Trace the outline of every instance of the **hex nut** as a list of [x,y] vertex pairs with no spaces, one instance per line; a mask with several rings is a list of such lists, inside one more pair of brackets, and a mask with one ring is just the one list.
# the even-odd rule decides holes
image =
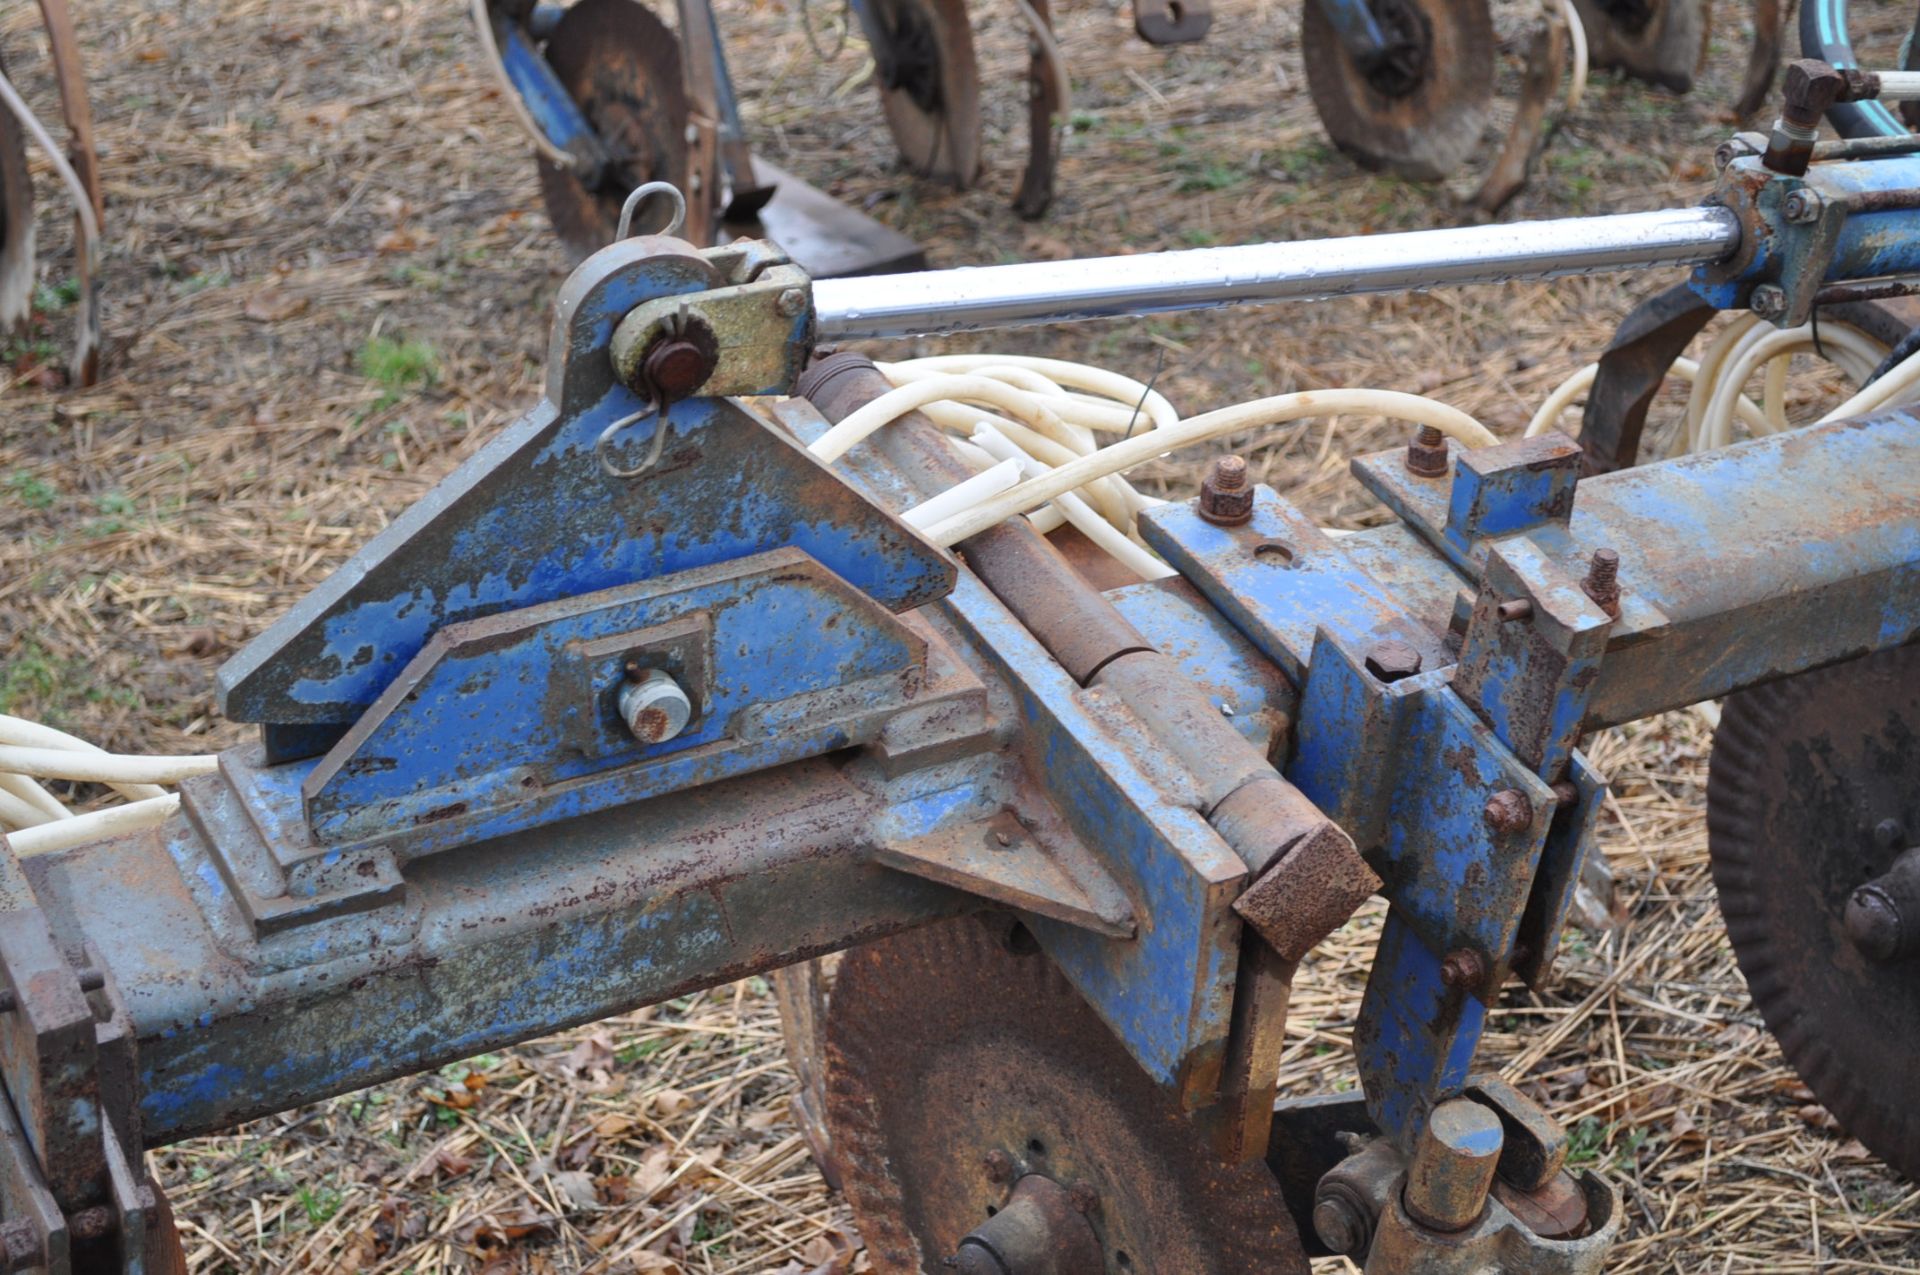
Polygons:
[[1418,674],[1422,667],[1422,655],[1410,643],[1396,639],[1387,639],[1374,644],[1367,652],[1364,661],[1367,672],[1384,683],[1391,683]]
[[1484,819],[1496,833],[1511,835],[1526,831],[1534,821],[1532,802],[1525,793],[1517,789],[1504,789],[1496,792],[1489,798],[1484,809]]

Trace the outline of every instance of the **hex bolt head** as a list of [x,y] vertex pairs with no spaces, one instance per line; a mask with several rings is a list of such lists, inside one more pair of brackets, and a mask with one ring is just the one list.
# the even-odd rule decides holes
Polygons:
[[664,743],[678,736],[686,727],[692,716],[692,703],[686,692],[671,675],[658,669],[645,671],[625,684],[619,692],[617,701],[621,718],[635,739],[646,745]]
[[788,288],[781,291],[776,298],[776,309],[779,314],[789,318],[798,316],[806,307],[806,296],[802,289],[796,288]]
[[1904,925],[1895,901],[1875,885],[1869,884],[1855,890],[1846,905],[1843,921],[1845,933],[1853,946],[1864,956],[1877,963],[1886,963],[1899,958],[1907,945]]
[[1469,949],[1462,948],[1449,952],[1442,960],[1440,974],[1443,985],[1451,989],[1472,991],[1480,986],[1485,976],[1485,966],[1479,954]]
[[1505,835],[1512,835],[1524,832],[1531,827],[1534,812],[1531,801],[1525,793],[1517,789],[1504,789],[1495,792],[1488,800],[1483,811],[1486,822],[1495,832]]
[[1817,192],[1807,188],[1800,188],[1788,193],[1783,201],[1782,210],[1788,223],[1804,225],[1814,223],[1819,219],[1824,208],[1824,200]]
[[1764,319],[1777,319],[1786,313],[1787,301],[1783,290],[1775,284],[1762,284],[1754,289],[1750,299],[1749,307],[1752,313]]
[[1216,458],[1203,480],[1196,510],[1201,518],[1216,525],[1229,526],[1244,524],[1251,519],[1253,508],[1253,491],[1248,481],[1248,468],[1245,460],[1236,454]]
[[1422,667],[1422,655],[1411,644],[1397,639],[1388,639],[1374,644],[1367,652],[1364,661],[1367,672],[1384,683],[1391,683],[1418,674]]
[[1316,1234],[1333,1254],[1357,1256],[1364,1252],[1369,1242],[1371,1229],[1368,1220],[1357,1206],[1345,1194],[1323,1193],[1316,1201],[1312,1216],[1312,1223]]
[[993,1183],[1004,1184],[1013,1180],[1015,1166],[1012,1157],[1005,1151],[996,1149],[988,1152],[983,1158],[983,1164],[988,1180]]
[[1494,1111],[1470,1099],[1458,1098],[1436,1105],[1417,1141],[1401,1196],[1407,1214],[1425,1227],[1445,1232],[1456,1232],[1471,1226],[1482,1215],[1504,1143],[1502,1124]]
[[1405,464],[1409,472],[1421,477],[1442,477],[1448,473],[1451,460],[1442,431],[1432,426],[1422,426],[1408,446],[1405,457]]

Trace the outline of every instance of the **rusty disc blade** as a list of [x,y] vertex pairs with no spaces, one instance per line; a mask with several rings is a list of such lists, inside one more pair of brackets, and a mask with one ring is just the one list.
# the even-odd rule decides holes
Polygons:
[[[1677,93],[1688,92],[1705,59],[1711,20],[1711,0],[1573,0],[1588,35],[1590,65],[1596,69],[1615,69]],[[1779,21],[1777,8],[1772,19],[1777,28]],[[1764,20],[1764,5],[1756,18]]]
[[874,0],[869,26],[883,113],[905,163],[917,174],[967,189],[978,179],[981,168],[981,130],[978,73],[965,0]]
[[[964,917],[857,948],[844,958],[827,1012],[828,1118],[846,1189],[876,1269],[889,1275],[940,1271],[963,1237],[1008,1201],[1011,1175],[1038,1171],[1065,1185],[1087,1184],[1098,1198],[1091,1216],[1110,1272],[1305,1275],[1309,1268],[1277,1182],[1262,1161],[1230,1166],[1219,1161],[1174,1097],[1148,1077],[1025,932],[1004,919]],[[1002,1157],[996,1178],[988,1159]]]
[[34,228],[32,188],[22,129],[11,113],[0,109],[0,336],[8,333],[28,318],[34,281]]
[[1417,180],[1436,180],[1453,175],[1471,156],[1487,125],[1494,80],[1494,35],[1487,0],[1370,0],[1381,28],[1407,37],[1413,52],[1392,68],[1363,69],[1347,52],[1316,0],[1306,0],[1303,11],[1302,44],[1310,94],[1331,141],[1362,165]]
[[1920,1176],[1920,1071],[1912,1064],[1920,1023],[1920,957],[1882,965],[1869,960],[1850,944],[1842,924],[1847,901],[1858,887],[1883,873],[1906,848],[1920,842],[1920,647],[1908,645],[1776,682],[1727,698],[1711,754],[1708,803],[1712,871],[1730,939],[1755,1002],[1786,1057],[1814,1094],[1852,1135],[1908,1177]]
[[614,237],[622,204],[634,188],[648,181],[669,181],[687,195],[690,212],[682,236],[698,244],[706,241],[713,218],[696,193],[688,191],[688,154],[685,134],[689,116],[676,37],[649,9],[633,0],[583,0],[565,10],[544,50],[550,66],[610,152],[612,160],[593,185],[542,158],[537,161],[542,194],[556,232],[572,253],[581,258],[606,245]]

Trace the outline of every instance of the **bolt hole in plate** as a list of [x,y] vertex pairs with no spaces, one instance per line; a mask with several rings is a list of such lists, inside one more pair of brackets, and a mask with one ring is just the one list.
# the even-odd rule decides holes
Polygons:
[[1271,540],[1260,543],[1254,549],[1255,560],[1273,566],[1287,567],[1293,565],[1295,552],[1291,545],[1283,541]]

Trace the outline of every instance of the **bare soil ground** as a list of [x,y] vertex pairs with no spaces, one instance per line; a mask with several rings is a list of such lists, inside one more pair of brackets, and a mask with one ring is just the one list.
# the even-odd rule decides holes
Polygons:
[[[70,233],[57,190],[40,171],[47,326],[0,361],[0,706],[129,750],[206,751],[241,737],[213,711],[211,675],[225,657],[538,395],[550,298],[564,275],[519,137],[478,62],[462,4],[369,0],[297,5],[251,0],[97,0],[81,9],[109,198],[105,380],[84,392],[58,385]],[[864,1267],[848,1211],[820,1185],[786,1110],[791,1088],[765,983],[754,980],[158,1152],[195,1270],[838,1272]],[[1573,1123],[1577,1158],[1622,1182],[1630,1222],[1617,1271],[1890,1271],[1920,1268],[1920,1195],[1836,1128],[1785,1067],[1750,1006],[1715,910],[1701,816],[1708,729],[1690,712],[1605,735],[1590,750],[1614,783],[1602,837],[1621,883],[1624,924],[1605,934],[1573,933],[1551,995],[1511,994],[1493,1017],[1485,1057],[1543,1091]],[[978,7],[991,159],[983,188],[960,195],[898,172],[857,43],[826,61],[808,43],[794,1],[722,6],[754,141],[771,158],[921,239],[941,265],[1390,230],[1461,221],[1451,194],[1362,173],[1324,143],[1304,94],[1296,0],[1227,0],[1205,45],[1156,51],[1133,40],[1123,6],[1078,0],[1059,19],[1076,95],[1057,208],[1044,223],[1019,223],[1006,207],[1023,158],[1022,39],[1010,4]],[[1666,281],[1641,277],[1474,289],[923,344],[1073,354],[1158,381],[1187,412],[1299,387],[1370,384],[1435,394],[1512,433],[1551,386],[1594,354],[1630,303]],[[1685,100],[1601,74],[1508,217],[1582,214],[1687,203],[1704,192],[1746,51],[1745,11],[1723,3],[1701,86]],[[1281,429],[1246,443],[1258,473],[1333,525],[1360,525],[1381,515],[1345,473],[1345,456],[1400,437],[1380,422],[1350,420]],[[1378,916],[1355,920],[1302,972],[1286,1078],[1300,1090],[1347,1083],[1350,1030]],[[0,7],[0,57],[49,119],[54,97],[31,5]],[[1814,370],[1794,382],[1803,408],[1832,398],[1834,378]],[[1900,5],[1855,6],[1883,36],[1906,22]],[[1188,490],[1195,461],[1160,470],[1164,490]],[[843,15],[816,3],[812,25],[830,32]]]

